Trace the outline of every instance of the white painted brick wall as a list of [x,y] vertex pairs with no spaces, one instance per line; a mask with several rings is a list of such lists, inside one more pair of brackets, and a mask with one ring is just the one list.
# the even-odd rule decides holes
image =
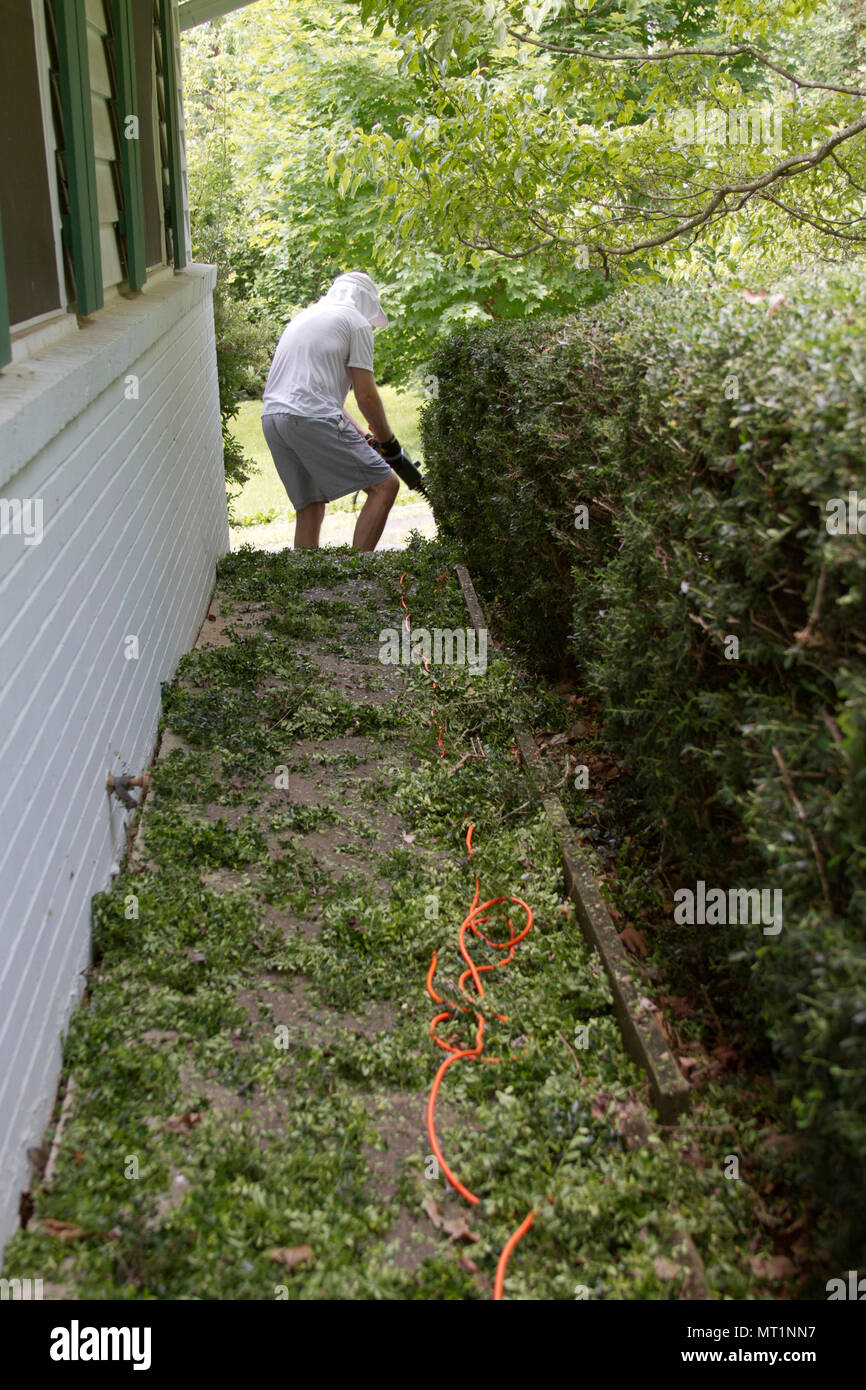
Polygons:
[[[110,304],[93,325],[0,377],[0,498],[43,498],[45,536],[39,545],[26,545],[22,535],[0,535],[0,1152],[0,1244],[16,1225],[19,1194],[28,1179],[27,1147],[38,1142],[49,1116],[60,1064],[62,1033],[83,988],[80,973],[89,962],[90,898],[107,885],[112,862],[123,850],[123,818],[117,801],[111,806],[105,787],[108,769],[139,773],[151,759],[160,707],[160,687],[195,640],[213,588],[215,560],[229,548],[214,349],[211,268],[196,266],[156,282],[140,298]],[[139,639],[140,659],[125,660],[124,639],[133,633]],[[139,377],[140,400],[125,400],[125,380],[131,373]]]

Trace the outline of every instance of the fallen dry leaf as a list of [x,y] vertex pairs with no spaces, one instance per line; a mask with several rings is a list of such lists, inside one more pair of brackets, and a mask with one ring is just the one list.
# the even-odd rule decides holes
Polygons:
[[614,1101],[609,1118],[611,1124],[615,1131],[625,1139],[627,1148],[631,1151],[645,1143],[650,1137],[643,1105],[637,1100]]
[[609,1093],[602,1091],[593,1098],[590,1107],[590,1112],[592,1117],[598,1120],[604,1119],[607,1113],[611,1098]]
[[189,1132],[195,1125],[201,1121],[202,1117],[201,1112],[189,1111],[181,1115],[177,1116],[171,1117],[165,1121],[165,1128],[172,1132]]
[[36,1224],[49,1235],[60,1240],[74,1240],[88,1235],[87,1231],[76,1224],[49,1218],[43,1218]]
[[456,1215],[442,1219],[441,1228],[450,1238],[452,1242],[462,1241],[473,1243],[480,1240],[480,1236],[470,1230],[466,1216],[462,1213],[457,1213]]
[[309,1245],[303,1245],[292,1247],[278,1247],[267,1251],[267,1257],[289,1268],[305,1263],[313,1263],[313,1251]]
[[722,1044],[714,1048],[711,1055],[724,1067],[735,1066],[738,1060],[738,1054],[735,1049],[725,1044]]
[[766,1259],[753,1255],[746,1260],[756,1277],[772,1280],[778,1280],[792,1276],[796,1274],[796,1268],[792,1261],[786,1256],[775,1256]]
[[653,1268],[658,1278],[669,1282],[681,1273],[681,1269],[678,1264],[664,1256],[659,1256],[653,1262]]
[[442,1225],[442,1213],[440,1205],[435,1196],[431,1194],[426,1199],[423,1205],[425,1211],[432,1224],[439,1230]]
[[549,738],[545,746],[549,749],[557,747],[569,742],[570,741],[570,737],[568,733],[558,733]]
[[141,1040],[151,1045],[156,1046],[163,1042],[174,1041],[179,1037],[179,1033],[171,1030],[163,1030],[151,1029],[141,1035]]
[[799,1146],[798,1139],[793,1135],[781,1133],[777,1131],[770,1130],[761,1137],[759,1144],[760,1149],[775,1148],[780,1158],[784,1160],[791,1157],[796,1153]]
[[694,1007],[686,997],[673,995],[661,995],[661,1001],[664,1008],[669,1010],[673,1013],[675,1017],[690,1017],[694,1012]]
[[643,958],[649,954],[649,946],[643,933],[629,924],[619,934],[619,938],[626,949]]
[[468,1272],[474,1275],[480,1274],[480,1270],[478,1266],[467,1252],[463,1252],[458,1259],[458,1264]]
[[673,1025],[667,1018],[663,1011],[659,1010],[654,1010],[654,1017],[667,1041],[673,1050],[679,1046],[679,1037]]

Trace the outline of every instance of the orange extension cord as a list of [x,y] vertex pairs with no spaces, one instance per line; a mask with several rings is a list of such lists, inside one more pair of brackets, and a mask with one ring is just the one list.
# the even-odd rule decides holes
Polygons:
[[[485,1015],[478,1008],[473,1009],[477,1023],[474,1048],[458,1048],[437,1035],[439,1023],[452,1020],[457,1012],[466,1012],[470,1005],[486,998],[481,975],[507,964],[513,959],[514,949],[527,935],[533,924],[532,910],[521,898],[501,896],[480,903],[480,879],[476,877],[474,895],[469,912],[459,928],[457,939],[458,949],[467,967],[459,977],[458,986],[468,1005],[450,1003],[437,994],[434,985],[439,953],[434,950],[426,979],[427,992],[434,1003],[447,1006],[430,1021],[429,1032],[432,1042],[449,1054],[438,1068],[429,1093],[426,1116],[428,1134],[433,1152],[447,1180],[470,1205],[477,1205],[480,1199],[465,1186],[446,1162],[435,1129],[435,1103],[441,1084],[449,1068],[462,1059],[472,1058],[484,1062],[499,1062],[501,1058],[484,1056]],[[505,942],[492,941],[477,925],[488,921],[487,910],[505,902],[517,905],[525,914],[525,924],[520,932],[516,932],[511,916],[507,918],[509,937]],[[537,1212],[532,1209],[505,1244],[498,1260],[494,1288],[494,1301],[501,1301],[508,1262],[514,1249],[532,1225]],[[491,964],[476,964],[467,947],[466,936],[470,931],[489,947],[507,954]],[[430,717],[437,730],[441,758],[445,756],[443,729],[436,719],[435,702],[437,686],[428,661],[424,656],[423,665],[432,682],[433,696]],[[405,599],[405,572],[400,579],[402,605],[405,611],[404,626],[408,637],[410,630],[410,615]],[[474,826],[470,824],[465,838],[469,858],[473,855],[472,839]],[[474,991],[473,997],[467,992],[466,981],[471,978]],[[498,1021],[507,1022],[506,1017],[496,1014]]]

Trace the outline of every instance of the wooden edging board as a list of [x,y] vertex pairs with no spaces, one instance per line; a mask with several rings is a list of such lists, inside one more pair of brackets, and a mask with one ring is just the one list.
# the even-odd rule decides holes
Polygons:
[[[575,904],[578,919],[585,938],[598,953],[610,983],[616,1014],[628,1053],[647,1076],[654,1105],[663,1124],[672,1124],[689,1108],[691,1087],[680,1071],[661,1030],[632,975],[627,956],[594,877],[581,852],[577,837],[570,825],[560,798],[545,787],[544,769],[532,736],[515,732],[524,769],[534,795],[544,809],[555,836],[561,856],[567,891]],[[475,630],[488,627],[467,567],[459,563],[455,568],[469,615]]]

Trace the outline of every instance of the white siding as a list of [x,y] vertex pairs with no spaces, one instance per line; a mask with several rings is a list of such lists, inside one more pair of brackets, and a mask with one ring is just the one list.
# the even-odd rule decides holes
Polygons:
[[[4,461],[13,474],[0,480],[0,497],[44,500],[44,540],[28,547],[20,535],[0,535],[0,877],[0,1193],[0,1244],[15,1226],[19,1193],[28,1180],[27,1148],[37,1142],[48,1119],[60,1062],[61,1034],[83,987],[79,972],[89,963],[90,898],[107,885],[112,862],[123,851],[122,815],[104,789],[108,769],[140,772],[151,758],[160,706],[160,686],[196,639],[212,591],[215,560],[228,546],[213,332],[211,268],[196,266],[180,275],[159,277],[140,297],[108,306],[95,325],[0,376],[0,429],[10,446]],[[124,638],[137,635],[141,657],[125,660]],[[126,378],[139,378],[139,400],[125,400]]]

